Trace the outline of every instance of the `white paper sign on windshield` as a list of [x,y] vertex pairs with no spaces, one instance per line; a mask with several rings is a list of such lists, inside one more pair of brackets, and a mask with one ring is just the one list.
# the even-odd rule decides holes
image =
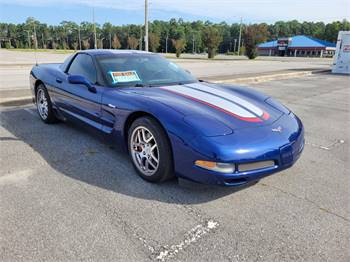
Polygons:
[[119,83],[123,83],[132,82],[141,81],[137,73],[138,72],[131,70],[133,71],[122,71],[110,72],[112,79],[114,84]]

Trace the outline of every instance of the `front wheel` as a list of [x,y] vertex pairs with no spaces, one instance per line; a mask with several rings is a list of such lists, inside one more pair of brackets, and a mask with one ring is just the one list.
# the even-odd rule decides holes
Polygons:
[[41,119],[46,123],[53,123],[57,121],[57,120],[52,109],[52,106],[50,98],[48,93],[44,85],[40,84],[37,89],[36,96],[36,104],[38,113]]
[[130,156],[134,167],[138,174],[144,179],[150,182],[161,182],[169,179],[173,177],[173,164],[171,147],[166,133],[157,121],[150,117],[142,117],[135,120],[130,127],[128,134],[128,143]]

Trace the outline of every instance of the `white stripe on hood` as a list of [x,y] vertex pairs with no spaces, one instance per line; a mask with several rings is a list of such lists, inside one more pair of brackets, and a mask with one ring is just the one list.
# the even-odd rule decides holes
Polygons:
[[213,94],[211,95],[216,95],[222,97],[231,101],[247,109],[253,113],[260,117],[262,116],[264,112],[262,110],[251,103],[241,98],[229,93],[204,84],[196,83],[192,84],[188,84],[187,86],[188,86]]
[[[234,103],[230,101],[219,96],[215,95],[215,93],[211,93],[203,92],[205,87],[204,85],[198,85],[198,89],[203,89],[203,91],[185,86],[186,85],[180,85],[176,86],[165,86],[161,88],[166,90],[173,91],[186,96],[193,97],[194,99],[198,99],[202,101],[213,105],[223,109],[231,113],[244,118],[256,118],[256,116],[244,108],[238,105],[238,102]],[[249,104],[248,102],[239,98],[235,100],[246,103],[244,104]],[[255,111],[259,110],[261,111],[257,111],[262,115],[263,114],[260,109],[256,108]],[[229,97],[229,94],[225,93],[225,98]],[[212,89],[217,93],[218,90]],[[250,109],[253,106],[250,104]]]

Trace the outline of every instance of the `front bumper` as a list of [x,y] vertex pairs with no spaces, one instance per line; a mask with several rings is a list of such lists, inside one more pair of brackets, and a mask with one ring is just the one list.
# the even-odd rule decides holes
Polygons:
[[[292,115],[292,124],[291,121],[291,116],[282,117],[278,122],[278,124],[285,126],[284,134],[271,134],[271,127],[266,127],[258,133],[253,130],[246,130],[229,136],[217,138],[216,144],[222,149],[221,154],[204,160],[208,160],[229,163],[235,163],[236,167],[236,171],[230,174],[226,174],[208,170],[195,166],[193,161],[206,157],[189,147],[184,145],[182,149],[176,149],[181,151],[180,158],[177,152],[174,152],[175,160],[175,168],[177,176],[197,182],[207,184],[230,186],[237,186],[259,180],[265,177],[289,168],[299,159],[304,147],[304,129],[302,123],[296,116]],[[237,165],[269,160],[274,161],[274,165],[268,167],[253,169],[245,171],[240,171]],[[242,141],[243,134],[248,136],[250,140]],[[239,143],[231,141],[234,139],[243,142]],[[268,133],[264,132],[268,129]]]
[[[303,150],[304,146],[304,137],[300,136],[298,140],[283,146],[279,150],[279,152],[276,152],[276,156],[269,159],[274,160],[275,164],[274,166],[246,171],[242,172],[237,171],[231,174],[224,174],[201,169],[201,168],[194,167],[194,169],[199,169],[196,177],[201,179],[195,179],[199,182],[209,184],[214,184],[228,186],[237,186],[245,184],[250,182],[259,180],[265,177],[281,171],[291,167],[299,158]],[[251,163],[255,161],[249,161],[245,163]]]

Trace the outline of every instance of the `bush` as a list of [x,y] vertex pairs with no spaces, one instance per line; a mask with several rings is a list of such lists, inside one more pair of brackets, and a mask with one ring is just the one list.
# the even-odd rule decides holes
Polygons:
[[172,41],[173,45],[176,50],[176,57],[179,58],[182,52],[185,48],[186,47],[186,43],[185,39],[172,39]]
[[13,48],[11,44],[9,42],[5,42],[5,48],[8,49]]
[[253,47],[246,48],[248,47],[246,47],[245,55],[250,59],[255,59],[258,55],[256,47],[255,46]]

